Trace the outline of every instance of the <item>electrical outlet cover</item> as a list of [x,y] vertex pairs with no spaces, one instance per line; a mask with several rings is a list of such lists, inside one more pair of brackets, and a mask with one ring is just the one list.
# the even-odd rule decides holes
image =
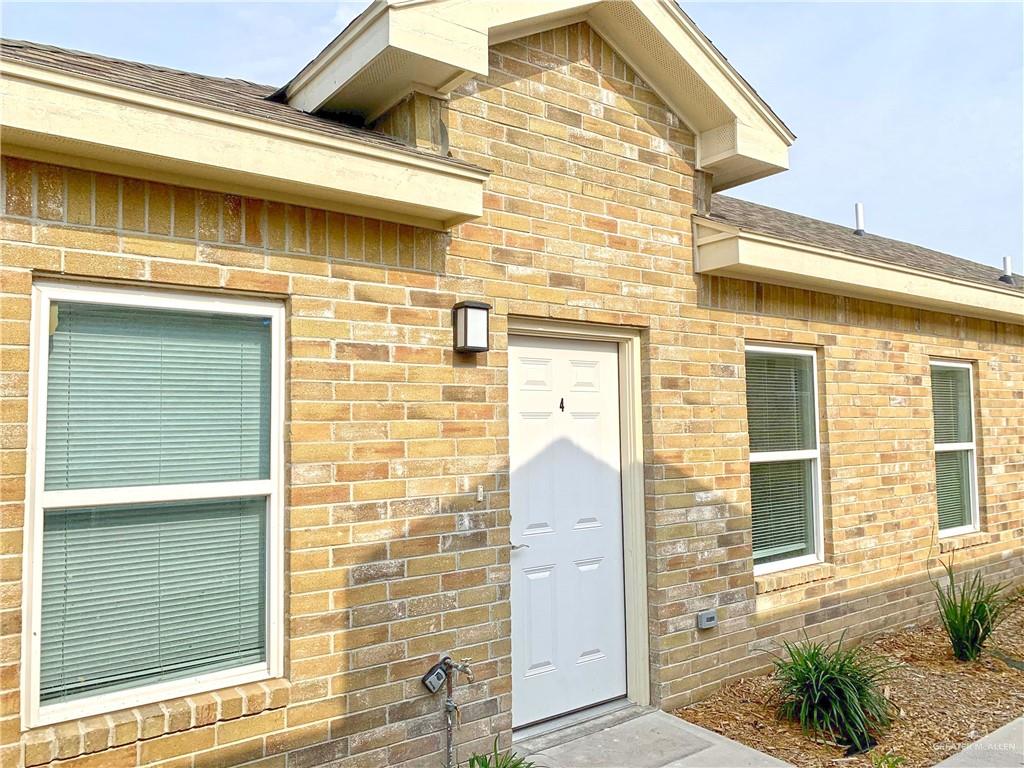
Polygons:
[[697,613],[697,625],[698,629],[709,629],[717,626],[717,612],[714,610],[707,610]]

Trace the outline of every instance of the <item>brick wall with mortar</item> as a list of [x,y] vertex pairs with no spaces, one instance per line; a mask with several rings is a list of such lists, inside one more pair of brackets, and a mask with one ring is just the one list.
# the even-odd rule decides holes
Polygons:
[[[483,217],[446,235],[366,219],[4,158],[0,362],[4,392],[0,561],[0,763],[68,766],[192,766],[437,765],[442,742],[439,701],[422,695],[418,676],[440,651],[473,657],[479,682],[461,686],[464,743],[485,746],[491,732],[508,737],[510,690],[507,522],[506,316],[513,314],[643,327],[643,379],[652,695],[666,709],[703,696],[722,681],[764,665],[763,646],[801,631],[858,634],[918,619],[932,611],[924,565],[937,555],[927,358],[936,355],[976,360],[983,533],[956,541],[958,562],[983,565],[995,575],[1020,576],[1024,511],[1024,329],[788,289],[693,276],[689,220],[694,179],[692,137],[609,47],[583,24],[497,46],[489,79],[465,84],[448,107],[452,153],[491,170]],[[278,296],[288,301],[287,678],[21,733],[19,708],[21,572],[30,286],[34,274],[55,274]],[[745,339],[817,346],[820,367],[827,565],[755,580],[752,576],[743,357]],[[459,299],[484,297],[494,303],[492,353],[462,360],[450,352],[450,306]],[[705,606],[719,608],[720,628],[698,636],[692,614]],[[480,483],[488,491],[482,504],[471,491]]]

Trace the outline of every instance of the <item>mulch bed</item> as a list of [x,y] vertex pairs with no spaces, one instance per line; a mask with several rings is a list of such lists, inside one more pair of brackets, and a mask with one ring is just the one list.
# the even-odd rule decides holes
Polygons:
[[898,711],[891,729],[880,738],[878,746],[866,754],[845,758],[845,748],[803,735],[798,724],[777,720],[773,700],[775,686],[770,676],[748,678],[726,687],[711,697],[675,713],[682,718],[802,768],[872,768],[872,755],[896,754],[906,759],[901,768],[928,768],[1024,713],[1024,604],[1018,603],[1009,618],[997,629],[979,660],[975,662],[957,662],[953,657],[948,639],[939,625],[926,626],[877,637],[869,646],[900,664],[889,676],[885,693]]

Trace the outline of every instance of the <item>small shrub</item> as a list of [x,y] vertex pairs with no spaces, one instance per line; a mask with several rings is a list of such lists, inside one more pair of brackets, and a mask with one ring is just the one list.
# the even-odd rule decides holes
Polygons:
[[894,753],[872,753],[871,758],[871,762],[872,768],[902,768],[906,762],[905,758]]
[[468,759],[467,768],[535,768],[535,764],[519,756],[510,750],[503,753],[498,753],[498,740],[494,739],[493,752],[489,754],[475,754]]
[[949,582],[944,586],[935,584],[941,622],[951,642],[955,658],[962,661],[976,660],[994,629],[1005,619],[1012,600],[1003,594],[1007,585],[1000,583],[992,585],[986,584],[980,572],[976,572],[958,585],[952,564],[943,564]]
[[805,641],[798,643],[785,643],[783,656],[775,660],[775,675],[779,682],[779,716],[799,722],[805,733],[827,734],[835,741],[849,746],[852,752],[862,752],[875,744],[874,737],[890,723],[892,707],[880,689],[880,683],[894,665],[863,647],[843,649],[841,639],[833,643]]

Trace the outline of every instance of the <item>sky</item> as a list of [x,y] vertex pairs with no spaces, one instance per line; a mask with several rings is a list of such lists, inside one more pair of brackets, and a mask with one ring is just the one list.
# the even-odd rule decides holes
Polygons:
[[[1009,255],[1019,273],[1024,267],[1024,2],[681,2],[684,9],[797,135],[787,172],[730,190],[728,194],[852,227],[854,202],[864,202],[867,230],[997,266]],[[364,2],[96,3],[2,2],[0,26],[3,35],[214,75],[236,77],[276,86],[287,81],[368,4]]]

